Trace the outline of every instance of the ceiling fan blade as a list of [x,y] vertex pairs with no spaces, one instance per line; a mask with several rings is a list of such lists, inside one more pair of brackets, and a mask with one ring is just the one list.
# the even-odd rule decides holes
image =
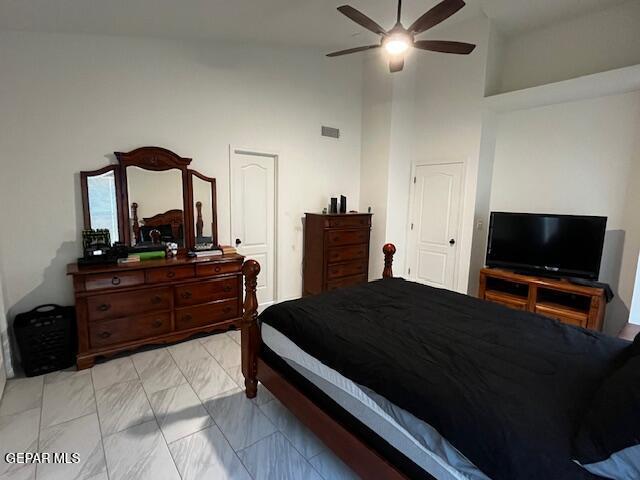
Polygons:
[[462,0],[444,0],[432,8],[415,21],[415,22],[407,29],[415,34],[421,33],[435,26],[448,18],[465,6],[465,2]]
[[404,66],[404,59],[403,55],[398,57],[392,57],[389,61],[389,68],[391,73],[402,71]]
[[465,55],[470,54],[475,49],[476,45],[462,42],[450,41],[426,40],[419,40],[414,42],[413,46],[419,49],[432,51],[446,53]]
[[379,48],[382,46],[378,44],[379,45],[372,45],[357,47],[339,51],[333,52],[326,55],[328,57],[333,57],[345,55],[358,52]]
[[337,8],[340,12],[358,24],[374,33],[382,35],[386,35],[387,33],[381,26],[371,19],[356,9],[348,5],[344,5]]

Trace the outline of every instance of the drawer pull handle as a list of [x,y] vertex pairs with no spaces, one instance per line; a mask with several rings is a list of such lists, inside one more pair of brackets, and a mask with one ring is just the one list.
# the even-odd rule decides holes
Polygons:
[[175,271],[170,271],[168,272],[167,273],[167,277],[170,278],[174,278],[176,274]]
[[108,311],[111,307],[111,305],[109,304],[101,304],[98,308],[99,311],[103,312]]
[[192,297],[192,293],[190,291],[186,291],[180,294],[181,298],[187,300],[185,299],[190,299]]
[[223,291],[226,292],[230,292],[232,289],[231,285],[226,285],[223,287]]
[[221,267],[219,266],[215,266],[214,271],[217,273],[221,272]]
[[228,306],[223,309],[223,313],[227,314],[231,312],[232,308]]
[[155,320],[152,324],[153,329],[154,328],[158,328],[162,326],[163,322],[162,321],[158,319],[159,320]]
[[155,305],[161,303],[162,299],[162,297],[158,295],[152,296],[151,303]]
[[110,337],[111,335],[111,333],[107,331],[103,331],[105,332],[101,332],[98,336],[103,339],[106,339]]
[[183,320],[187,322],[190,322],[192,320],[192,316],[193,315],[187,314],[183,316]]
[[119,277],[115,276],[114,276],[111,281],[112,285],[116,286],[121,284],[121,279]]

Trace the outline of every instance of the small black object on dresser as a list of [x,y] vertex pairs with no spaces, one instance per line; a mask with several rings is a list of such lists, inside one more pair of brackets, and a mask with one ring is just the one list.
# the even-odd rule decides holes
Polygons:
[[334,289],[368,281],[369,246],[371,225],[371,214],[350,213],[346,214],[317,214],[307,213],[305,219],[303,291],[303,295],[311,295]]
[[75,363],[76,347],[75,311],[74,307],[67,307],[51,304],[39,306],[28,312],[16,315],[14,323],[14,330],[20,353],[22,366],[27,377],[39,375],[71,367]]

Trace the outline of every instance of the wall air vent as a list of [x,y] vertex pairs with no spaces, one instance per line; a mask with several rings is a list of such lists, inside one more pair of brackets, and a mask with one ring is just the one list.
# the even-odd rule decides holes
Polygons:
[[338,139],[340,136],[340,130],[337,128],[330,127],[326,126],[322,126],[321,128],[321,132],[322,136]]

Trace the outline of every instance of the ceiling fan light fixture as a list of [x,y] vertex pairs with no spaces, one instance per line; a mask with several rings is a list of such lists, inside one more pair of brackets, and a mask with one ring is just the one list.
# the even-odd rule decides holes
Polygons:
[[402,54],[408,50],[411,44],[411,41],[408,35],[404,34],[394,34],[384,39],[383,45],[386,51],[391,55],[398,55]]

